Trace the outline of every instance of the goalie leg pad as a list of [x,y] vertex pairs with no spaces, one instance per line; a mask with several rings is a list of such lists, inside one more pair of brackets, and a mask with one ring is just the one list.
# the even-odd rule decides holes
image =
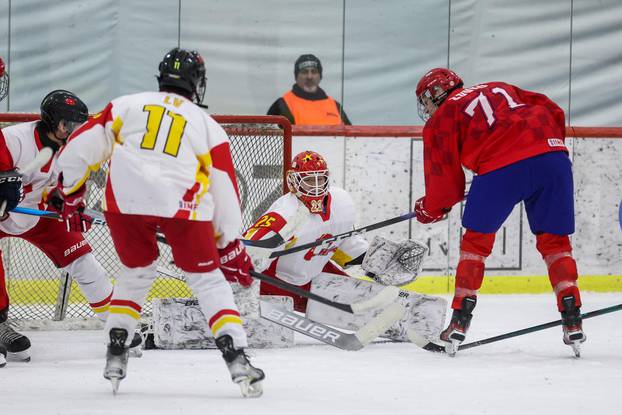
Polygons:
[[[408,330],[414,330],[422,336],[430,340],[437,339],[444,325],[447,302],[443,298],[424,295],[409,291],[400,290],[399,301],[406,309],[400,320],[389,328],[382,336],[399,341],[408,341]],[[312,292],[335,301],[351,304],[361,302],[381,292],[386,287],[377,283],[333,274],[322,273],[312,282]],[[348,330],[358,330],[367,322],[381,313],[383,309],[370,310],[362,314],[354,314],[344,313],[317,302],[310,300],[307,309],[307,317],[312,320]]]
[[[216,348],[214,336],[208,326],[207,321],[196,299],[178,298],[180,299],[170,298],[166,299],[155,299],[153,303],[153,329],[155,347],[165,349],[205,349]],[[294,331],[260,318],[255,319],[244,316],[244,327],[248,336],[248,347],[258,348],[289,347],[294,346]],[[262,296],[262,300],[267,301],[287,310],[293,310],[292,298],[275,296]]]

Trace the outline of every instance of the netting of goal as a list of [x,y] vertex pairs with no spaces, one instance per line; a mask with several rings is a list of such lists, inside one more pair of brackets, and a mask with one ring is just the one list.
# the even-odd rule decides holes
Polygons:
[[[284,174],[291,157],[291,126],[285,117],[261,116],[214,116],[229,135],[236,176],[240,193],[244,228],[250,226],[284,191]],[[60,282],[64,279],[62,270],[56,268],[44,254],[31,244],[19,238],[8,237],[0,241],[10,302],[9,317],[14,320],[25,321],[42,321],[70,319],[88,319],[94,315],[76,283],[65,286]],[[95,256],[106,270],[111,278],[115,279],[119,268],[119,263],[107,226],[95,226],[85,235],[92,247]],[[159,274],[143,308],[145,315],[150,314],[152,298],[191,297],[191,292],[182,281]],[[89,208],[101,210],[101,202],[106,176],[106,167],[92,175],[88,184],[89,190],[87,204]],[[7,114],[0,114],[0,128],[19,122],[38,120],[37,114]],[[160,253],[159,266],[175,273],[181,273],[173,264],[170,248],[164,244],[159,244]]]

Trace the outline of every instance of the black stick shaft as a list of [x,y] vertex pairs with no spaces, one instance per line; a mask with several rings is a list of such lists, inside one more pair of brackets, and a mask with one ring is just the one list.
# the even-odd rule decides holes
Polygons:
[[[503,334],[469,343],[459,346],[459,350],[467,349],[478,346],[495,342],[502,340],[519,336],[526,334],[543,330],[557,326],[562,324],[562,319],[553,321]],[[582,318],[586,319],[609,313],[622,310],[622,304],[616,305],[582,314]]]
[[278,279],[270,277],[252,270],[249,273],[254,278],[258,279],[272,285],[290,292],[307,298],[341,310],[350,313],[354,313],[350,305],[337,302],[335,302],[294,285]]

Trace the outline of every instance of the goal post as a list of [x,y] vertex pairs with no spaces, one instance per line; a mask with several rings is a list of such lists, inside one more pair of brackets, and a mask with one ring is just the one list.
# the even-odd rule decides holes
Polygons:
[[[291,147],[292,129],[288,119],[279,116],[214,115],[214,119],[222,126],[229,136],[236,177],[240,194],[244,229],[250,226],[286,189],[285,174],[291,159]],[[19,238],[7,237],[0,241],[10,302],[9,317],[14,320],[54,320],[91,318],[93,314],[75,281],[68,285],[61,269],[57,269],[45,255],[31,244]],[[115,278],[120,265],[107,227],[93,227],[85,236],[93,248],[93,253],[111,278]],[[143,308],[145,314],[151,312],[151,298],[191,297],[191,292],[182,281],[159,274]],[[87,207],[101,211],[101,201],[106,180],[107,171],[105,166],[100,170],[92,174],[88,184]],[[17,123],[38,120],[38,114],[0,113],[0,128]],[[173,265],[170,247],[159,243],[160,255],[158,266],[176,273],[181,272]]]

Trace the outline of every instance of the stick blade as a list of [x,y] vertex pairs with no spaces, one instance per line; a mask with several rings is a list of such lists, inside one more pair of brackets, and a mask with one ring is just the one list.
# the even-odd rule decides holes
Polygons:
[[395,286],[388,286],[381,291],[381,292],[367,300],[356,303],[351,304],[351,307],[354,313],[362,313],[368,310],[372,309],[381,308],[391,303],[398,297],[400,293],[400,289]]
[[358,330],[355,334],[362,344],[364,345],[368,344],[387,330],[402,317],[405,311],[405,307],[399,303],[392,303],[379,314]]

